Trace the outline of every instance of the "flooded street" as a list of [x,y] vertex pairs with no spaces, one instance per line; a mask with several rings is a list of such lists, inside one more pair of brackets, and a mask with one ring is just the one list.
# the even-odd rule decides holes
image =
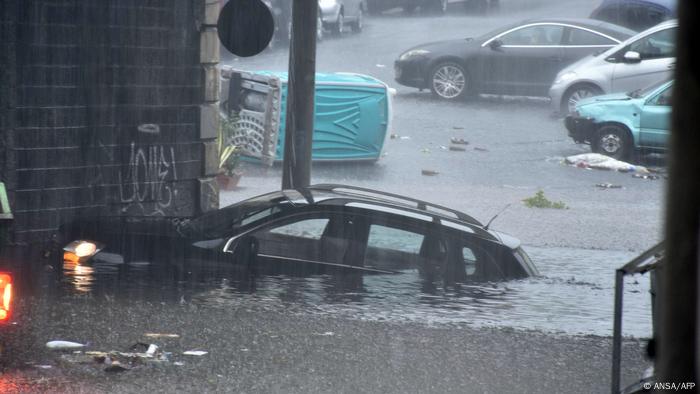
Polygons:
[[[499,26],[539,16],[584,17],[595,5],[589,1],[502,1],[501,11],[480,17],[459,12],[441,16],[393,12],[367,17],[361,34],[327,35],[318,46],[317,70],[362,73],[378,78],[397,91],[392,103],[393,119],[379,161],[364,163],[315,163],[312,168],[311,183],[341,183],[401,194],[463,211],[485,224],[500,212],[489,228],[516,236],[540,273],[537,277],[499,282],[449,284],[423,279],[417,269],[393,274],[361,274],[296,276],[244,275],[232,264],[186,260],[167,264],[103,253],[84,263],[50,261],[36,249],[14,258],[27,260],[32,280],[21,288],[16,322],[2,335],[8,338],[7,374],[0,375],[0,392],[266,392],[515,393],[609,392],[615,270],[658,242],[662,236],[663,200],[666,184],[662,158],[641,157],[641,164],[661,168],[658,179],[639,179],[628,173],[580,168],[563,163],[565,157],[591,151],[589,145],[573,144],[560,118],[554,117],[547,99],[483,96],[469,101],[446,102],[394,82],[393,62],[402,51],[423,42],[481,35]],[[626,278],[624,301],[623,383],[635,381],[649,364],[642,352],[652,330],[649,275]],[[51,340],[78,341],[91,351],[130,351],[134,344],[155,344],[167,354],[163,362],[138,363],[126,373],[108,374],[91,360],[75,361],[75,352],[50,352],[44,345]],[[220,207],[281,188],[282,167],[278,164],[268,167],[245,161],[239,167],[244,174],[237,188],[220,192]],[[287,70],[287,49],[275,47],[247,60],[222,54],[221,64],[247,70]],[[530,208],[522,202],[541,190],[550,200],[564,203],[565,209]],[[448,150],[452,138],[467,141],[462,151]],[[207,351],[202,357],[184,355],[187,350]],[[145,333],[172,334],[176,337],[145,337]]]

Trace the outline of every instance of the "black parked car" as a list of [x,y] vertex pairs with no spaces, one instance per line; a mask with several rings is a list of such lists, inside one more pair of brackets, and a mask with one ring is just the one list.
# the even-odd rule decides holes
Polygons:
[[676,0],[605,0],[591,13],[590,18],[604,21],[627,27],[637,31],[643,31],[662,22],[676,17]]
[[102,218],[79,221],[62,227],[60,234],[64,260],[86,262],[106,253],[111,261],[188,262],[192,264],[220,263],[229,264],[253,275],[282,273],[294,275],[353,273],[391,274],[410,269],[418,270],[422,278],[452,281],[493,281],[527,277],[539,274],[516,238],[488,229],[472,217],[451,209],[398,195],[342,185],[315,185],[304,189],[278,191],[249,199],[190,220],[158,218]]
[[632,30],[604,22],[587,19],[544,19],[525,21],[498,29],[480,37],[442,41],[420,45],[403,52],[395,62],[395,80],[401,84],[422,89],[430,89],[434,95],[444,99],[456,99],[481,93],[546,97],[556,74],[564,67],[589,54],[607,49],[636,34]]

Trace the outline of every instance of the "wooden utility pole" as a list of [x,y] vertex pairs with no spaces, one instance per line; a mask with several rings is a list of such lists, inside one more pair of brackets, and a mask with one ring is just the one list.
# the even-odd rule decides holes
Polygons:
[[318,0],[293,0],[292,19],[292,35],[290,43],[289,70],[288,76],[285,133],[285,140],[283,164],[282,188],[287,189],[304,187],[310,185],[312,139],[314,126],[315,65],[318,4]]

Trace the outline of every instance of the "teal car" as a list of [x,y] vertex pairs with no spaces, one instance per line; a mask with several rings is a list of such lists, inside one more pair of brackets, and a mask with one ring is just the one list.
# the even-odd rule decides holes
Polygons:
[[[317,73],[315,87],[315,112],[312,142],[312,161],[375,161],[379,159],[392,117],[391,104],[394,91],[381,81],[369,76],[352,73]],[[287,89],[287,72],[251,71],[227,70],[221,73],[223,77],[221,89],[222,110],[234,123],[230,143],[239,147],[243,155],[268,164],[283,160],[285,134]]]
[[569,135],[576,143],[589,143],[593,152],[607,155],[616,159],[628,159],[639,149],[647,152],[666,151],[670,125],[671,101],[673,81],[663,81],[645,88],[626,93],[619,93],[588,98],[579,102],[574,113],[566,117],[565,124]]

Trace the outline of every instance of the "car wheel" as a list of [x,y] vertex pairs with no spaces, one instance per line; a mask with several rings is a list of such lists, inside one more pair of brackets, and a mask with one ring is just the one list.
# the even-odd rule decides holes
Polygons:
[[362,31],[363,27],[363,13],[362,8],[358,10],[357,20],[351,25],[353,32],[358,33]]
[[629,157],[631,150],[631,142],[629,134],[627,130],[621,126],[609,124],[601,127],[597,132],[594,139],[591,144],[593,152],[606,155],[618,160],[624,160]]
[[338,36],[342,34],[344,22],[344,17],[341,11],[338,15],[336,22],[333,26],[332,28],[333,34],[338,35]]
[[430,74],[430,87],[433,94],[438,97],[443,99],[452,100],[463,97],[467,92],[469,87],[467,74],[463,66],[454,62],[447,62],[439,64],[433,68]]
[[562,99],[560,112],[564,115],[573,113],[578,102],[586,98],[599,95],[603,93],[601,89],[595,86],[587,84],[578,84],[568,89]]

